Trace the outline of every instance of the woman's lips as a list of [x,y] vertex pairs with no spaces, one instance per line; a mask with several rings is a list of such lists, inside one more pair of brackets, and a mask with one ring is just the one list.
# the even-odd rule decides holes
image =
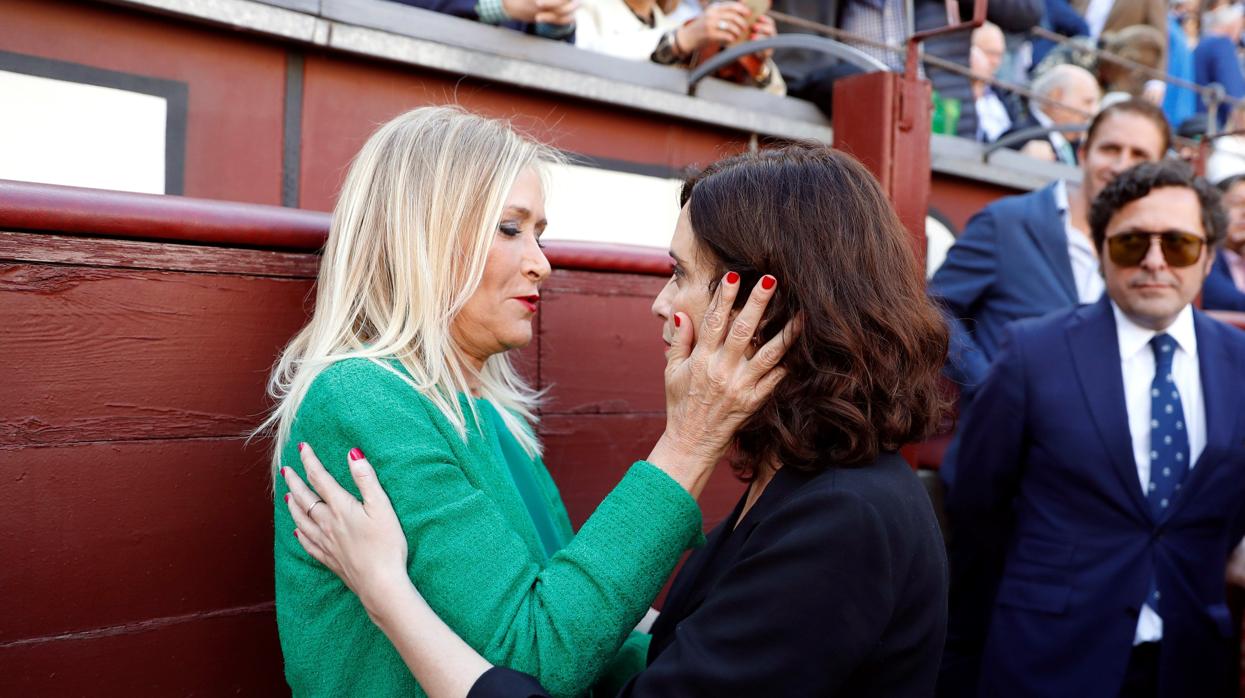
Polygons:
[[529,296],[514,297],[514,300],[518,301],[526,307],[529,312],[533,313],[537,312],[537,305],[539,301],[539,295],[531,295]]

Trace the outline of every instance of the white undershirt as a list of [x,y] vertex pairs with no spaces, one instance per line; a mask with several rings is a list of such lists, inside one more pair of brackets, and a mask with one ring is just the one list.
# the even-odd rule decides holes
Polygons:
[[1099,260],[1088,237],[1071,223],[1069,208],[1067,186],[1065,180],[1058,180],[1053,192],[1056,205],[1062,215],[1067,241],[1067,248],[1079,304],[1087,304],[1097,302],[1101,297],[1105,289],[1105,284],[1099,271]]
[[[1142,493],[1146,495],[1150,477],[1151,396],[1150,391],[1156,368],[1155,360],[1149,342],[1158,333],[1134,323],[1112,302],[1116,325],[1132,450]],[[1206,446],[1206,424],[1192,307],[1187,304],[1166,331],[1178,344],[1173,360],[1172,379],[1180,395],[1189,447],[1189,467],[1191,471]],[[1148,603],[1141,608],[1133,644],[1157,641],[1162,638],[1162,619]]]

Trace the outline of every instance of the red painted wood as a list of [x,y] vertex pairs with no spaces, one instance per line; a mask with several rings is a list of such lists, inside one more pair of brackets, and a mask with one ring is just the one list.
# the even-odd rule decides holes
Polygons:
[[280,204],[286,47],[262,37],[180,21],[153,13],[126,9],[113,3],[70,2],[63,0],[5,0],[0,23],[0,45],[5,51],[76,63],[116,71],[183,82],[189,86],[184,194],[205,198],[273,204]]
[[929,124],[930,90],[928,81],[906,82],[900,73],[876,72],[852,76],[835,82],[834,101],[843,107],[834,109],[833,124],[836,148],[851,154],[861,161],[877,178],[884,192],[891,200],[900,219],[911,235],[914,252],[923,266],[925,250],[924,222],[930,187],[929,148],[930,140]]
[[[558,484],[574,525],[577,529],[622,477],[633,463],[646,457],[665,428],[665,415],[622,414],[586,415],[555,415],[543,417],[539,431],[545,446],[545,462]],[[730,513],[745,488],[723,464],[715,471],[700,498],[706,532],[717,525]]]
[[0,530],[7,532],[0,539],[0,646],[168,617],[198,614],[272,601],[272,505],[269,490],[269,458],[265,442],[244,446],[240,438],[192,439],[89,443],[58,447],[0,449]]
[[553,387],[543,413],[625,413],[636,412],[665,413],[663,379],[665,361],[660,322],[650,312],[652,301],[664,283],[662,279],[628,275],[559,271],[544,294],[539,317],[541,337],[541,383]]
[[79,267],[0,263],[0,325],[6,328],[0,335],[0,385],[6,386],[6,399],[0,402],[0,446],[48,444],[81,441],[238,435],[253,427],[266,408],[263,383],[279,350],[305,321],[303,306],[311,285],[303,280]]
[[303,138],[300,207],[321,210],[331,210],[348,164],[371,132],[380,124],[409,109],[427,105],[456,104],[482,115],[510,120],[524,133],[558,148],[591,156],[659,166],[677,170],[693,165],[703,165],[747,148],[746,134],[566,97],[375,61],[339,55],[315,54],[307,56],[305,70]]
[[[110,635],[78,636],[34,644],[0,645],[0,693],[27,698],[63,698],[69,696],[289,696],[289,690],[284,681],[274,613],[269,607],[242,614],[192,619]],[[103,586],[114,582],[96,579]]]
[[197,246],[141,241],[68,237],[33,233],[17,233],[0,231],[0,260],[75,265],[246,275],[251,276],[273,276],[306,279],[316,278],[320,258],[315,254],[248,249],[232,249],[213,246]]
[[969,219],[988,204],[1002,197],[1022,193],[1018,190],[939,173],[932,178],[929,207],[936,210],[948,219],[955,227],[957,232],[962,232]]
[[5,228],[164,240],[312,251],[323,246],[330,219],[326,214],[272,206],[214,201],[184,197],[161,196],[0,180],[0,225]]

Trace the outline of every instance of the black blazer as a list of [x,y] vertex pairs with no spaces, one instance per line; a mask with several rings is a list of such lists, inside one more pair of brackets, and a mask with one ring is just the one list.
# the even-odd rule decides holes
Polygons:
[[[830,468],[816,475],[783,468],[737,527],[733,526],[744,503],[742,498],[732,515],[709,535],[705,546],[692,555],[678,575],[653,630],[648,668],[626,684],[622,696],[890,696],[906,698],[933,695],[945,634],[947,615],[947,569],[944,545],[930,501],[919,479],[896,453],[886,453],[871,464],[856,468]],[[505,682],[508,670],[494,669],[473,688],[470,698],[536,696],[520,674]]]

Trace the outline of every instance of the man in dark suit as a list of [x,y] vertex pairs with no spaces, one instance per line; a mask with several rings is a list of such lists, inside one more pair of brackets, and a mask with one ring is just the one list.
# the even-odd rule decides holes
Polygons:
[[[1097,110],[1101,92],[1096,78],[1086,70],[1073,64],[1061,64],[1050,69],[1034,80],[1030,89],[1036,94],[1057,104],[1030,102],[1002,138],[1006,138],[1015,133],[1036,128],[1050,128],[1060,126],[1084,125]],[[1007,146],[1036,158],[1059,162],[1074,166],[1078,164],[1074,142],[1080,142],[1079,134],[1051,131],[1044,135]]]
[[1245,333],[1206,317],[1192,307],[1227,225],[1215,190],[1177,161],[1145,163],[1119,176],[1093,203],[1090,219],[1096,249],[1102,254],[1106,296],[1097,303],[1013,324],[988,377],[961,422],[960,470],[947,502],[953,528],[951,620],[941,683],[945,696],[1234,696],[1240,639],[1224,598],[1229,555],[1245,535],[1245,340]]
[[[1082,183],[1057,181],[1038,191],[995,201],[971,219],[929,284],[930,294],[944,306],[951,318],[952,348],[949,374],[960,386],[966,402],[984,376],[991,359],[996,354],[1006,323],[1097,300],[1103,292],[1097,257],[1088,235],[1087,213],[1090,201],[1119,173],[1140,162],[1158,160],[1170,146],[1170,131],[1162,111],[1143,100],[1131,100],[1109,106],[1095,117],[1080,148]],[[946,472],[953,471],[953,458]]]

